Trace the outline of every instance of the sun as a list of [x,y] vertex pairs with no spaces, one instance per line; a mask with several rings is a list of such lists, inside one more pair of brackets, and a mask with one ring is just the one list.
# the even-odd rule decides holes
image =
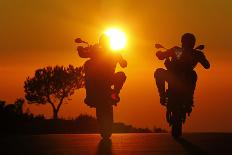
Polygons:
[[108,29],[103,33],[108,36],[110,40],[110,46],[113,51],[117,52],[124,48],[125,48],[126,42],[126,37],[123,31],[120,30],[115,28],[110,28]]

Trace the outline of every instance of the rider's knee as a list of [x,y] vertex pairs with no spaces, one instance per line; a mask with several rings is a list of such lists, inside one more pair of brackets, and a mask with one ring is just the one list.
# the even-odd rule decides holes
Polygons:
[[162,68],[160,68],[156,69],[156,71],[154,73],[154,77],[155,79],[160,78],[163,76],[164,72],[166,72],[166,70]]
[[115,72],[115,77],[116,79],[121,81],[123,84],[125,82],[127,77],[126,76],[124,72],[117,72],[116,74]]

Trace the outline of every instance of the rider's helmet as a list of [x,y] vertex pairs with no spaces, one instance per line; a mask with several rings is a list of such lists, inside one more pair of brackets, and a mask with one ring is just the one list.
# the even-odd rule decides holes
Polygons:
[[184,33],[186,34],[182,35],[181,41],[182,45],[183,48],[192,49],[194,48],[196,40],[195,36],[191,33]]
[[110,43],[110,39],[107,35],[103,34],[102,34],[99,39],[99,46],[104,49],[109,49]]

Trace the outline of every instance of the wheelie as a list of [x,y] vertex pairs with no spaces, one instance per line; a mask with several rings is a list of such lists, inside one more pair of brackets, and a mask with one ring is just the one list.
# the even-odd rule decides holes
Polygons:
[[[205,69],[209,69],[210,65],[203,52],[201,51],[204,49],[204,45],[202,45],[195,47],[196,40],[194,35],[190,33],[185,33],[181,39],[181,47],[176,46],[172,48],[168,49],[160,44],[156,44],[155,47],[160,50],[155,53],[159,60],[165,60],[164,64],[167,69],[159,68],[155,70],[154,76],[158,90],[160,98],[160,103],[165,106],[167,110],[166,113],[166,119],[172,129],[172,137],[177,138],[182,135],[182,125],[186,119],[186,114],[190,115],[191,111],[192,112],[194,92],[197,80],[197,75],[194,69],[199,62]],[[168,86],[165,90],[165,82],[167,82]],[[165,51],[160,51],[161,48]]]
[[85,79],[86,97],[84,101],[87,105],[91,107],[96,108],[96,115],[99,126],[100,133],[103,139],[109,139],[112,133],[113,117],[113,105],[117,105],[120,100],[119,94],[121,90],[126,79],[126,76],[124,72],[119,72],[115,73],[115,69],[117,64],[118,64],[123,68],[127,67],[127,61],[122,57],[120,53],[112,52],[109,46],[109,39],[110,39],[107,35],[103,34],[100,38],[98,43],[93,45],[89,45],[89,43],[84,41],[78,37],[75,42],[79,44],[83,44],[87,45],[86,47],[82,46],[78,46],[77,49],[78,53],[81,58],[88,58],[88,60],[84,63]]

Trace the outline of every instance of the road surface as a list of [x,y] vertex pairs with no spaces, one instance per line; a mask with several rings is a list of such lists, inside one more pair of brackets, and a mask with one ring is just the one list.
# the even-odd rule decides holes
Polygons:
[[57,155],[72,155],[105,154],[122,155],[126,154],[145,155],[184,155],[188,154],[193,155],[209,154],[228,155],[232,155],[232,134],[226,133],[185,133],[182,139],[178,140],[173,139],[170,134],[113,134],[111,141],[103,142],[98,134],[59,134],[37,135],[0,135],[0,155],[14,154],[15,155]]

